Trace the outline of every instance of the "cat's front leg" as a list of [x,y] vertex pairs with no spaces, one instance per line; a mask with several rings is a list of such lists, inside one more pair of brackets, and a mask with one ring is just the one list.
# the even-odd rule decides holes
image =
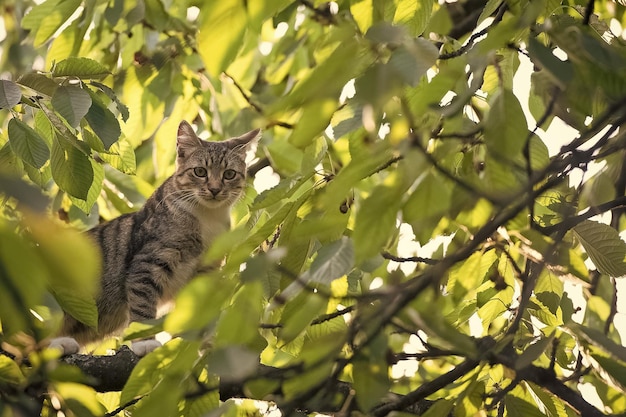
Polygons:
[[49,343],[49,348],[56,349],[61,351],[62,356],[65,356],[77,353],[80,351],[80,346],[76,339],[69,337],[65,336],[63,337],[57,337],[51,340],[50,345]]
[[146,340],[135,341],[131,343],[131,349],[136,355],[141,357],[146,355],[162,345],[160,342],[155,339],[144,339]]
[[[129,312],[130,322],[140,322],[150,320],[156,318],[157,308],[158,303],[163,294],[163,288],[159,281],[160,275],[164,275],[162,271],[154,270],[159,268],[158,265],[150,264],[143,262],[138,262],[136,268],[130,271],[127,283]],[[131,342],[131,347],[132,351],[139,356],[144,356],[162,345],[160,342],[153,338]]]

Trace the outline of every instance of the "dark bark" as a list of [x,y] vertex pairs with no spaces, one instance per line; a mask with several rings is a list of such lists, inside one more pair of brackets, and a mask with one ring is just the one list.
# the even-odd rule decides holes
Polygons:
[[[79,367],[87,378],[87,384],[100,392],[122,390],[134,367],[141,359],[124,345],[115,355],[99,356],[76,354],[65,357],[61,361]],[[468,359],[452,371],[421,386],[413,392],[406,395],[399,395],[391,393],[382,400],[381,404],[372,410],[373,415],[384,416],[393,411],[402,411],[418,415],[422,414],[436,402],[425,398],[461,378],[478,365],[480,361]],[[542,387],[567,403],[576,410],[587,416],[608,416],[583,399],[581,395],[566,385],[550,370],[531,365],[516,371],[518,380],[530,381]],[[347,413],[358,410],[357,403],[353,401],[354,391],[350,384],[339,381],[328,381],[323,390],[305,403],[296,405],[298,410],[310,412],[338,412]],[[231,398],[246,398],[242,383],[235,381],[222,381],[219,387],[221,401]],[[261,364],[255,376],[280,380],[284,370]],[[492,360],[514,369],[515,356],[494,356]],[[273,395],[277,399],[281,397],[280,386]]]

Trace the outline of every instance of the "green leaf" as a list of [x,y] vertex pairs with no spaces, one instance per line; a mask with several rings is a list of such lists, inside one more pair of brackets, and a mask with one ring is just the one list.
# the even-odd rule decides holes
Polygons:
[[102,415],[107,412],[104,406],[98,399],[96,391],[91,387],[75,382],[58,382],[54,384],[54,388],[58,395],[63,399],[64,405],[72,415],[79,417],[88,417]]
[[430,172],[419,179],[416,187],[406,202],[402,210],[404,221],[411,224],[418,241],[424,244],[429,240],[434,229],[443,215],[448,212],[452,201],[452,184],[436,172]]
[[503,89],[495,94],[491,102],[490,111],[487,113],[484,130],[485,142],[489,151],[499,157],[509,160],[514,158],[520,153],[524,146],[528,133],[527,122],[521,106],[512,91],[508,89]]
[[86,214],[90,213],[92,208],[99,196],[103,186],[104,176],[104,167],[100,164],[89,158],[93,172],[93,180],[91,185],[89,188],[86,199],[80,199],[70,196],[71,202]]
[[120,138],[121,130],[118,120],[115,116],[93,92],[89,91],[92,101],[92,103],[85,117],[90,126],[102,142],[107,150]]
[[2,325],[2,331],[7,335],[11,335],[20,331],[31,331],[33,323],[33,319],[29,311],[34,306],[41,303],[45,293],[48,276],[48,271],[45,264],[35,249],[2,223],[0,223],[0,289],[0,318]]
[[44,139],[33,129],[25,123],[18,119],[12,118],[8,124],[9,141],[12,149],[24,162],[38,169],[42,168],[50,157],[50,151]]
[[56,300],[64,311],[80,322],[85,324],[90,327],[96,329],[98,325],[98,310],[95,302],[95,298],[93,294],[89,297],[85,297],[84,292],[78,292],[73,288],[57,286],[50,289],[51,292]]
[[481,285],[491,267],[497,259],[497,255],[494,250],[486,252],[476,252],[471,255],[463,262],[454,266],[450,271],[447,286],[447,291],[452,294],[455,300],[459,301],[469,292],[473,291]]
[[155,384],[149,395],[137,404],[132,411],[132,415],[136,417],[149,417],[157,415],[168,415],[172,416],[177,414],[179,401],[183,395],[183,391],[179,381],[172,378],[168,378]]
[[530,364],[548,350],[549,345],[551,344],[554,338],[554,332],[548,337],[541,337],[534,343],[530,345],[525,347],[522,353],[518,357],[515,364],[515,369],[522,369]]
[[[320,248],[315,259],[308,270],[299,277],[298,281],[293,282],[282,291],[281,296],[284,298],[290,299],[301,292],[303,284],[314,283],[313,286],[319,283],[329,285],[332,281],[345,275],[351,270],[354,265],[354,250],[352,241],[343,235],[340,239],[325,245]],[[308,250],[308,243],[306,246]]]
[[83,1],[80,0],[48,0],[33,7],[21,21],[21,26],[26,29],[31,30],[34,34],[34,47],[40,46],[51,38],[56,32],[73,14]]
[[317,255],[309,270],[302,278],[307,281],[328,284],[332,281],[348,273],[352,268],[354,264],[354,250],[352,242],[350,238],[344,236],[339,240],[330,243],[323,246],[318,250]]
[[397,2],[397,8],[392,22],[405,26],[409,30],[409,34],[414,37],[417,37],[421,35],[428,24],[433,10],[434,1],[430,0],[420,1],[405,0]]
[[[422,38],[417,38],[411,42],[407,42],[402,45],[393,51],[389,63],[402,78],[404,82],[412,86],[416,86],[420,80],[426,73],[436,62],[438,58],[438,50],[432,43]],[[421,2],[414,2],[415,5]]]
[[202,11],[197,40],[199,53],[203,60],[207,70],[212,76],[218,77],[222,71],[226,69],[236,56],[239,50],[243,36],[247,26],[248,18],[244,7],[235,7],[227,1],[217,1],[205,4]]
[[607,357],[607,355],[603,353],[592,353],[591,355],[604,370],[619,384],[622,388],[626,388],[626,362],[618,361],[613,358]]
[[552,51],[535,39],[535,37],[529,37],[528,51],[531,59],[536,66],[545,71],[549,76],[550,80],[562,89],[565,89],[574,76],[574,70],[571,62],[558,59],[552,52]]
[[286,400],[297,398],[298,395],[306,392],[324,381],[328,380],[332,372],[334,365],[332,362],[324,362],[319,365],[300,373],[284,382],[282,387],[282,391]]
[[11,108],[16,105],[20,102],[22,96],[20,87],[14,82],[7,80],[0,80],[0,109],[5,108]]
[[99,286],[101,263],[99,252],[95,245],[87,235],[79,233],[75,230],[63,227],[58,224],[32,218],[29,225],[33,239],[37,246],[37,251],[46,264],[50,274],[50,285],[62,308],[78,320],[92,327],[97,328],[97,309],[95,303],[95,299]]
[[28,73],[19,77],[17,81],[20,85],[27,87],[33,90],[38,93],[41,93],[51,98],[58,87],[58,84],[46,76],[38,73]]
[[301,293],[301,295],[289,301],[286,306],[281,319],[282,326],[278,332],[280,339],[286,343],[290,342],[295,338],[310,324],[312,320],[324,311],[328,303],[324,298],[317,294]]
[[114,102],[117,109],[121,116],[123,121],[126,122],[129,117],[129,109],[125,104],[120,101],[120,99],[111,88],[99,82],[93,81],[90,84],[94,86],[104,93],[112,102]]
[[52,75],[55,77],[76,77],[82,79],[102,79],[111,74],[108,69],[98,62],[89,58],[70,57],[55,64],[52,70]]
[[[342,32],[336,35],[340,44],[327,58],[312,69],[296,85],[291,93],[276,101],[268,111],[268,114],[285,111],[289,109],[299,109],[306,103],[322,99],[337,97],[347,82],[358,75],[372,60],[367,45],[363,42],[359,42],[356,37],[351,36],[353,32],[337,28],[337,30]],[[344,64],[350,62],[349,67]]]
[[179,292],[176,298],[176,308],[165,318],[164,329],[173,334],[177,334],[181,332],[200,329],[207,325],[217,318],[220,313],[223,309],[224,303],[229,300],[235,287],[235,283],[217,276],[205,275],[201,275],[193,280]]
[[454,407],[454,402],[450,400],[442,399],[438,400],[433,404],[428,409],[421,417],[449,417],[450,413]]
[[395,190],[382,186],[375,188],[371,195],[364,201],[362,207],[357,213],[353,237],[355,245],[356,262],[358,264],[377,254],[385,248],[392,234],[395,230],[398,213],[397,201],[398,197]]
[[296,124],[294,129],[288,140],[290,143],[299,148],[304,148],[308,146],[314,141],[316,137],[320,135],[328,125],[337,105],[336,101],[331,99],[320,99],[305,104],[302,108],[302,115]]
[[367,358],[360,357],[352,362],[353,366],[352,370],[353,382],[353,386],[356,392],[356,399],[361,410],[368,411],[380,403],[380,399],[384,397],[389,391],[390,385],[387,362],[384,360],[378,360],[372,361]]
[[255,281],[246,283],[234,296],[231,305],[223,311],[217,325],[214,346],[245,345],[254,339],[258,334],[259,324],[263,310],[263,306],[261,302],[263,298],[264,289],[261,281]]
[[573,330],[576,335],[587,343],[601,349],[615,359],[620,361],[626,364],[626,347],[618,344],[609,338],[602,332],[594,328],[590,328],[573,322],[568,323],[568,327]]
[[259,361],[258,354],[244,347],[236,345],[226,345],[223,347],[214,349],[209,357],[209,368],[211,372],[218,375],[222,381],[228,382],[233,381],[242,381],[256,373],[258,369]]
[[52,148],[51,165],[53,178],[60,188],[72,196],[86,201],[94,179],[94,174],[92,165],[88,157],[74,146],[63,139],[54,141]]
[[90,95],[81,88],[73,86],[59,86],[52,97],[51,103],[54,108],[60,115],[66,119],[71,127],[76,128],[79,124],[81,120],[88,112],[92,103]]
[[619,233],[613,228],[605,224],[589,220],[586,220],[573,228],[573,232],[578,239],[596,267],[602,273],[614,277],[618,277],[626,275],[626,243],[620,237]]
[[507,395],[505,398],[505,406],[507,413],[508,417],[544,417],[545,415],[539,410],[537,406],[526,401],[520,398],[513,395]]
[[100,157],[114,168],[123,173],[132,175],[136,173],[136,159],[134,150],[129,142],[126,138],[121,138],[109,148],[108,152],[104,152],[100,154]]
[[[194,363],[198,358],[198,342],[191,342],[178,338],[170,341],[142,358],[133,370],[121,393],[120,403],[124,404],[145,394],[153,392],[156,386],[165,381],[164,385],[173,388],[172,384],[181,388],[181,374],[185,374],[190,371]],[[163,397],[149,395],[143,400],[152,398],[151,404],[143,405],[148,409],[154,411]],[[175,408],[178,402],[179,396],[172,396],[170,406]],[[151,415],[160,415],[163,409],[156,411]],[[180,394],[180,389],[172,390]],[[173,412],[167,415],[176,414]]]
[[249,210],[258,210],[269,207],[274,204],[282,200],[290,198],[300,187],[311,179],[312,175],[309,175],[301,177],[293,177],[282,179],[277,185],[258,194]]
[[20,369],[16,362],[7,356],[1,354],[0,359],[0,386],[4,386],[11,385],[16,387],[22,384],[26,379]]

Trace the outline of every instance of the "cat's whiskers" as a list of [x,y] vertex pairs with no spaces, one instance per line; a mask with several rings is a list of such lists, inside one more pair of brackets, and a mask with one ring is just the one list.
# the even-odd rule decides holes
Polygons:
[[[155,208],[159,208],[163,204],[169,199],[172,198],[171,203],[176,204],[183,208],[193,209],[198,203],[198,199],[193,190],[176,190],[165,195],[157,204]],[[181,203],[188,203],[186,204],[179,204]]]

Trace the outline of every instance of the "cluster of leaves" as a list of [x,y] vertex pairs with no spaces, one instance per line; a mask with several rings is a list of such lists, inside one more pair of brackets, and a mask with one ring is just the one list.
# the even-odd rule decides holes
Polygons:
[[[359,411],[378,416],[401,410],[429,415],[566,416],[626,413],[626,352],[613,322],[617,312],[617,278],[626,274],[626,245],[618,233],[624,230],[626,196],[626,50],[623,39],[609,28],[626,24],[623,5],[607,1],[495,0],[442,4],[432,1],[394,0],[202,2],[48,0],[38,5],[15,1],[2,6],[7,34],[1,45],[4,80],[0,80],[0,189],[5,196],[0,221],[0,314],[4,355],[0,355],[0,416],[39,407],[30,400],[45,393],[43,413],[85,416],[130,412],[134,415],[203,415],[212,412],[236,415],[250,411],[250,402],[219,402],[224,382],[240,386],[249,399],[272,399],[283,412]],[[279,178],[273,187],[257,193],[252,187],[233,213],[234,229],[218,238],[207,255],[207,262],[226,258],[223,269],[194,279],[178,296],[176,309],[157,323],[132,324],[125,335],[128,340],[166,330],[175,338],[140,361],[120,393],[97,394],[74,368],[62,364],[41,344],[59,319],[59,305],[85,323],[96,323],[92,299],[99,268],[97,257],[79,233],[59,224],[64,221],[79,229],[135,209],[173,169],[175,128],[182,119],[193,121],[203,135],[226,138],[259,126],[265,130],[251,173],[259,179],[269,171]],[[543,132],[558,120],[577,130],[576,138],[562,143]],[[522,62],[532,62],[527,104],[520,101],[520,69]],[[429,244],[438,246],[431,254],[403,257],[407,243]],[[581,391],[581,382],[595,387],[602,408],[591,405]],[[610,225],[591,219],[606,212]],[[417,367],[399,376],[400,365]]]

